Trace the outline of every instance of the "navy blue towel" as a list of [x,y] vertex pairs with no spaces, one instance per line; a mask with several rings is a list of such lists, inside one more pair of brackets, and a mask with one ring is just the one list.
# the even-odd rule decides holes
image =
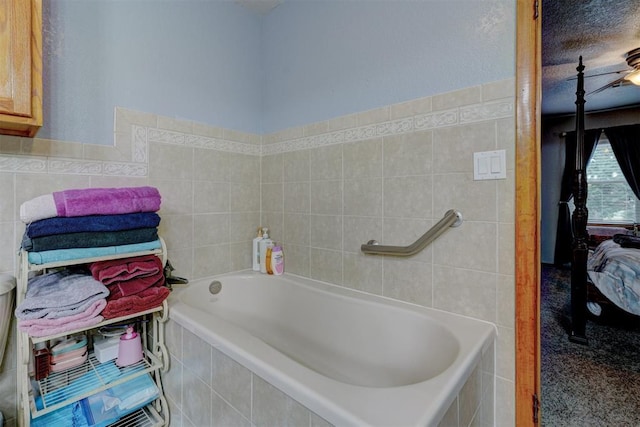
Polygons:
[[25,233],[30,238],[68,233],[91,232],[119,231],[132,229],[157,227],[160,222],[160,216],[154,212],[143,212],[141,213],[120,214],[112,215],[96,215],[73,217],[57,217],[44,219],[33,222],[27,225]]

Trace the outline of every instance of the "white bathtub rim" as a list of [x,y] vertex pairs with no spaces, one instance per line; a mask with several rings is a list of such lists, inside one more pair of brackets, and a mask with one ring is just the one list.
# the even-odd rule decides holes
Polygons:
[[331,283],[287,272],[280,276],[268,275],[256,272],[250,269],[245,269],[191,280],[187,285],[173,285],[175,292],[173,294],[174,302],[177,295],[195,283],[208,282],[221,279],[225,277],[242,277],[251,279],[260,278],[292,278],[303,283],[308,283],[315,287],[323,288],[347,297],[356,295],[360,298],[375,301],[383,300],[394,305],[398,305],[402,307],[411,306],[419,310],[425,309],[477,322],[483,323],[495,329],[496,335],[498,330],[496,325],[489,321],[458,313],[451,312],[441,309],[433,307],[428,307],[415,303],[401,300],[382,295],[375,294],[357,289]]
[[[245,330],[200,309],[191,310],[189,315],[203,322],[214,317],[216,321],[217,334],[194,322],[182,310],[190,308],[180,300],[181,288],[174,291],[170,297],[169,317],[188,330],[311,410],[335,425],[426,426],[428,421],[441,419],[462,388],[468,377],[480,362],[483,354],[495,340],[497,329],[492,323],[452,313],[408,303],[294,275],[286,274],[295,280],[347,296],[351,295],[378,302],[382,300],[386,303],[419,311],[425,310],[437,316],[470,320],[492,326],[481,332],[475,345],[460,341],[460,352],[449,368],[442,373],[424,382],[399,387],[377,388],[364,387],[343,383],[320,374],[296,362]],[[198,279],[184,288],[200,283],[231,276],[255,277],[260,275],[250,270]],[[425,398],[416,403],[415,398]]]

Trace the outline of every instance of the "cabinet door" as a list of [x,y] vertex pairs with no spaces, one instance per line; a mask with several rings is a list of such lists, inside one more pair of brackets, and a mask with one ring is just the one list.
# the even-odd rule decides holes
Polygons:
[[42,7],[41,0],[0,0],[0,134],[28,136],[34,136],[37,131],[42,124],[42,36],[41,31]]
[[0,52],[7,52],[0,63],[0,112],[23,116],[31,116],[31,47],[30,43],[31,27],[31,5],[29,1],[19,0],[5,0],[0,2]]

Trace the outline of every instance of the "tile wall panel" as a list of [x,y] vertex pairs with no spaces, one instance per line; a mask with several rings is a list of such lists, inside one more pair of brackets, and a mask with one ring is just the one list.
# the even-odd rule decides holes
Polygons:
[[[513,347],[514,289],[515,153],[514,80],[507,80],[434,96],[266,135],[262,158],[263,172],[262,223],[275,229],[272,237],[284,243],[288,271],[340,285],[498,323],[499,337],[497,349],[499,386],[476,391],[481,394],[497,392],[497,400],[510,402],[500,406],[495,419],[496,425],[512,426],[513,386],[515,353]],[[451,229],[424,251],[408,258],[362,255],[360,245],[373,238],[382,244],[409,245],[452,208],[460,211],[464,219],[462,226]],[[502,180],[473,181],[473,152],[505,149],[507,156],[507,178]],[[280,166],[278,156],[283,156],[283,210],[282,235],[274,232],[280,228],[278,208],[263,198],[274,191],[264,181],[265,176],[274,181],[274,163]],[[464,426],[474,414],[460,400],[455,416]],[[307,181],[309,185],[310,213],[303,209],[304,191]],[[276,228],[268,224],[277,219]]]
[[[158,188],[162,196],[160,233],[168,244],[170,261],[176,269],[174,274],[192,279],[251,267],[251,242],[260,219],[260,149],[261,137],[125,109],[117,108],[113,147],[70,142],[14,137],[0,138],[0,188],[3,198],[0,208],[0,272],[16,275],[17,251],[25,226],[19,219],[19,207],[23,202],[54,191],[73,188],[152,185]],[[190,354],[198,355],[198,364],[191,361],[182,374],[180,344],[171,350],[179,359],[174,359],[172,375],[179,376],[195,390],[201,391],[197,399],[184,400],[170,388],[172,408],[189,415],[183,418],[195,425],[210,421],[211,414],[202,411],[200,405],[210,409],[212,402],[210,387],[211,382],[201,370],[207,367],[199,363],[201,350],[191,336],[185,341]],[[8,425],[14,425],[16,414],[16,344],[12,337],[0,376],[0,406]],[[166,335],[181,334],[181,330],[169,328]],[[182,417],[173,417],[173,425],[181,425]],[[233,418],[232,412],[226,412],[228,420]],[[212,352],[209,346],[204,351]]]
[[[497,379],[493,390],[500,404],[494,418],[497,426],[513,424],[514,244],[515,157],[514,80],[507,80],[358,113],[267,135],[253,135],[116,107],[113,147],[70,142],[10,137],[0,137],[0,184],[5,202],[0,207],[1,254],[0,272],[16,273],[16,249],[24,228],[18,217],[19,204],[36,196],[68,188],[155,185],[163,196],[160,231],[167,242],[170,258],[177,274],[191,279],[249,268],[251,241],[258,225],[268,226],[274,239],[285,244],[286,271],[357,289],[497,322],[498,328]],[[361,255],[360,245],[371,239],[390,244],[407,245],[451,208],[461,210],[466,222],[448,232],[424,252],[406,260]],[[507,150],[507,179],[495,181],[472,181],[474,151]],[[221,419],[246,419],[226,401],[217,399],[212,393],[209,403],[220,410]],[[15,397],[3,392],[0,403],[10,421]],[[197,418],[177,395],[170,404]],[[16,371],[5,363],[0,382],[7,382]],[[208,387],[207,383],[190,374],[195,387]],[[15,344],[9,346],[9,361],[15,352]],[[185,426],[196,421],[185,415]]]

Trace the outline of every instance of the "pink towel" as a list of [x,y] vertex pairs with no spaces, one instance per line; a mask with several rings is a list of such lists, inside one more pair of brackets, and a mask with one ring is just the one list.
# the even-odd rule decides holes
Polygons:
[[73,189],[54,192],[53,196],[58,216],[63,217],[70,217],[92,215],[104,215],[143,212],[155,212],[160,209],[161,197],[157,188],[146,186],[141,187],[101,188]]
[[132,295],[108,301],[107,305],[101,314],[105,319],[109,319],[127,315],[139,312],[159,306],[167,298],[170,293],[169,289],[165,287],[150,287],[135,295]]
[[29,336],[36,337],[43,337],[79,329],[84,329],[96,325],[104,320],[103,316],[99,315],[92,318],[71,322],[68,324],[55,327],[44,327],[32,326],[26,329]]
[[155,275],[163,270],[162,262],[160,258],[154,255],[144,255],[146,256],[133,257],[121,259],[94,262],[89,265],[93,278],[107,285],[117,282],[124,281],[136,278]]
[[107,305],[106,299],[100,299],[91,304],[88,309],[83,312],[69,316],[52,319],[42,318],[38,319],[18,320],[18,325],[19,329],[26,332],[33,337],[42,337],[91,326],[101,322],[104,318],[100,314]]

